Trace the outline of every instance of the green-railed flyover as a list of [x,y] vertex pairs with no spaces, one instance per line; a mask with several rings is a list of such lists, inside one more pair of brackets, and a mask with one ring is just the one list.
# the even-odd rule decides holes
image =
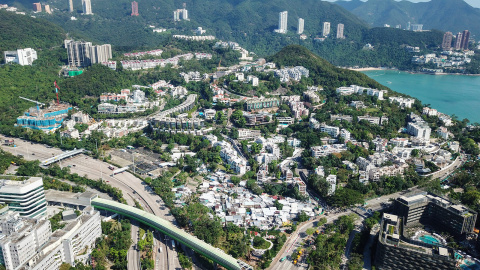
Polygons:
[[252,270],[253,268],[249,265],[227,254],[220,249],[216,248],[197,238],[176,227],[168,221],[140,209],[113,201],[99,198],[97,198],[91,201],[91,204],[94,208],[116,213],[136,220],[156,230],[157,230],[184,245],[201,254],[229,270]]

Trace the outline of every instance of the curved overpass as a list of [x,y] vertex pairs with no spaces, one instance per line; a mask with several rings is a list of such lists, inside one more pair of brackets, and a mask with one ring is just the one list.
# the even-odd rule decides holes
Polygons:
[[219,264],[227,269],[231,270],[254,269],[242,261],[238,261],[233,257],[195,237],[176,227],[168,221],[167,221],[152,214],[128,205],[122,204],[114,201],[98,198],[91,201],[92,207],[117,213],[139,221],[157,230],[179,242]]

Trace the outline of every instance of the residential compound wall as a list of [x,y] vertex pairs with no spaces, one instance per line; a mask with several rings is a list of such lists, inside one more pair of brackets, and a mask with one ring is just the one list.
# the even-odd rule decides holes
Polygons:
[[401,196],[394,201],[394,212],[395,214],[404,218],[404,223],[406,227],[415,226],[419,224],[429,224],[447,231],[454,235],[458,236],[474,232],[473,231],[477,216],[476,212],[462,205],[454,203],[443,198],[425,192],[411,196]]

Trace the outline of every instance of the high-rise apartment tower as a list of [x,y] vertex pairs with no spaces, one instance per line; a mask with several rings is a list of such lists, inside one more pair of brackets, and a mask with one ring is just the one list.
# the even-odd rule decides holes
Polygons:
[[452,32],[446,32],[444,35],[442,43],[442,49],[445,50],[450,50],[452,46],[453,35]]
[[459,32],[458,32],[456,36],[455,46],[455,50],[461,50],[462,48],[463,33]]
[[91,0],[82,0],[83,14],[86,15],[93,15],[91,5]]
[[85,42],[69,40],[65,40],[65,47],[67,50],[68,62],[70,66],[84,67],[89,66],[93,64],[105,62],[112,58],[112,52],[110,44],[98,45],[93,46],[91,42]]
[[299,17],[298,24],[297,34],[302,34],[304,30],[304,19],[300,18]]
[[287,31],[287,25],[288,15],[288,11],[284,11],[279,13],[279,24],[278,29],[275,30],[276,32],[285,34]]
[[330,22],[324,22],[323,27],[323,36],[325,36],[325,37],[329,35],[330,33]]
[[338,39],[342,39],[346,38],[344,36],[344,24],[339,24],[337,25],[337,29],[336,38]]
[[39,3],[33,3],[33,11],[37,12],[41,12],[42,10],[41,4]]
[[131,3],[132,9],[131,17],[132,16],[139,16],[138,9],[138,2],[134,1]]
[[461,48],[464,50],[468,50],[468,49],[470,34],[469,30],[464,30],[462,34]]

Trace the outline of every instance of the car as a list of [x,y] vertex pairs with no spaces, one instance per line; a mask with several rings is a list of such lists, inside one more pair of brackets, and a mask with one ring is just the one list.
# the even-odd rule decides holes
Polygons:
[[35,153],[32,153],[32,155],[35,155]]

